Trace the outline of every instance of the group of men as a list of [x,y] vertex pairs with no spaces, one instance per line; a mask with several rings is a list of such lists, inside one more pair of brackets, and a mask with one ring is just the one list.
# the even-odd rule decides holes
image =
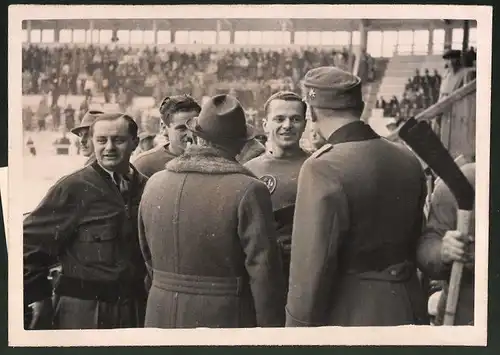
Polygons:
[[[434,278],[447,280],[453,260],[474,262],[468,237],[454,231],[453,210],[457,209],[445,185],[439,185],[432,200],[429,222],[424,230],[423,206],[428,192],[421,163],[406,147],[383,139],[360,119],[364,106],[359,78],[335,67],[321,67],[310,70],[304,77],[305,99],[291,92],[280,92],[267,99],[263,124],[268,140],[265,148],[255,140],[252,126],[246,123],[244,110],[236,98],[226,94],[212,97],[202,107],[189,96],[165,97],[160,108],[163,131],[169,142],[141,154],[130,162],[131,155],[138,144],[137,126],[133,119],[122,113],[89,112],[74,133],[79,135],[83,153],[91,157],[83,168],[59,180],[24,221],[24,303],[34,311],[29,329],[98,329],[132,327],[181,328],[207,327],[362,326],[429,324],[425,297],[416,267]],[[306,111],[314,128],[319,149],[310,155],[298,144],[306,128]],[[470,299],[460,303],[458,321],[468,325],[472,320]],[[47,278],[50,268],[60,263],[62,271],[53,286]]]

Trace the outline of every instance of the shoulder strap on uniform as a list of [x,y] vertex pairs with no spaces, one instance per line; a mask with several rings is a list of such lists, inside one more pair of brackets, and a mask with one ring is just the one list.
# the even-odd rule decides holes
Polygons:
[[328,143],[324,145],[319,149],[312,154],[311,157],[316,158],[320,156],[326,152],[330,151],[333,147],[333,145]]

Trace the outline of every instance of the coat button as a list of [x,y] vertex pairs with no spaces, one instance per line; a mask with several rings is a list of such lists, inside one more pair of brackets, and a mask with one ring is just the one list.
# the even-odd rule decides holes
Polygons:
[[394,270],[394,269],[390,271],[390,273],[392,276],[396,276],[398,274],[397,270]]

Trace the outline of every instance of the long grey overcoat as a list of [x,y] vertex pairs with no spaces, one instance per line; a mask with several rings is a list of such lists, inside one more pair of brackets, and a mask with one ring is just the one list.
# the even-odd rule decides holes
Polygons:
[[152,275],[153,283],[149,293],[145,323],[145,327],[172,328],[216,327],[222,328],[284,326],[285,282],[272,219],[272,205],[267,187],[233,159],[225,158],[214,149],[192,146],[181,156],[167,163],[166,169],[153,175],[146,186],[139,210],[139,235],[143,256]]

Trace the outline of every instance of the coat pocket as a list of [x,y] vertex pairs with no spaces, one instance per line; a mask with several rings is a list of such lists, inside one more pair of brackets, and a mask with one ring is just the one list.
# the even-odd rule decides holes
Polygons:
[[116,263],[117,259],[117,233],[112,224],[104,224],[100,225],[94,225],[82,227],[79,232],[75,248],[76,254],[82,263],[91,264],[103,264],[110,265]]

